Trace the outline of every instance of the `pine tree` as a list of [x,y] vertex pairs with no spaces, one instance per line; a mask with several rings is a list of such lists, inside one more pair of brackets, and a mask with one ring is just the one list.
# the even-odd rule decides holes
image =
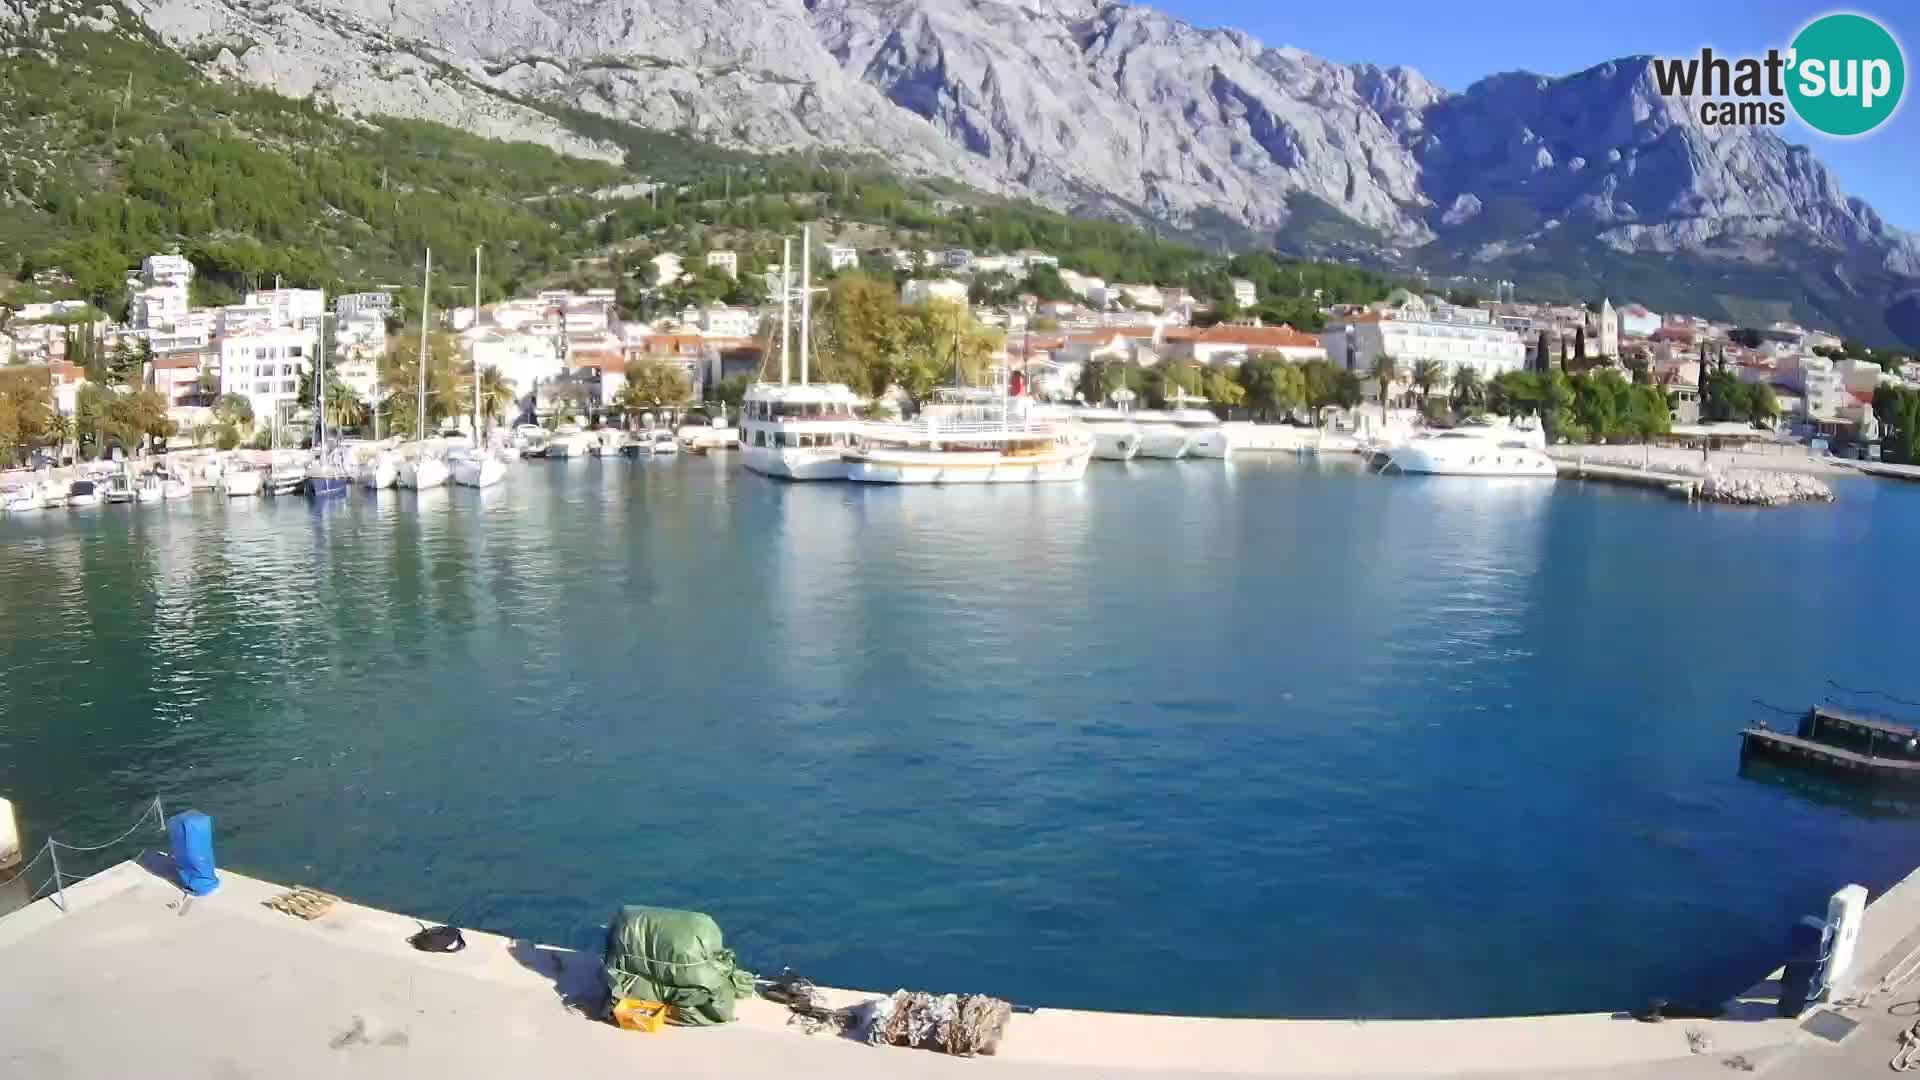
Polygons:
[[1543,374],[1549,371],[1550,365],[1549,341],[1547,331],[1543,329],[1539,332],[1535,355],[1531,369]]
[[1585,369],[1586,349],[1586,338],[1584,325],[1576,328],[1576,333],[1574,339],[1574,356],[1575,366],[1583,370]]

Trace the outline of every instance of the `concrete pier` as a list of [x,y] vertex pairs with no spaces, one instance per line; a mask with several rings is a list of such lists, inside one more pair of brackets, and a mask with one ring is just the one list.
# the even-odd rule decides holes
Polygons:
[[[1885,1024],[1860,1023],[1854,1034],[1832,1044],[1800,1022],[1772,1017],[1763,981],[1732,1019],[1641,1023],[1615,1013],[1471,1020],[1374,1022],[1211,1019],[1045,1009],[1013,1017],[996,1057],[964,1062],[923,1051],[872,1047],[830,1035],[804,1035],[773,1002],[743,1001],[737,1025],[642,1035],[588,1020],[573,1007],[598,989],[598,957],[470,931],[466,951],[450,955],[415,953],[404,940],[420,926],[414,919],[348,903],[309,923],[262,906],[284,887],[223,870],[223,887],[211,896],[187,900],[167,876],[164,857],[148,856],[69,887],[66,915],[43,901],[0,921],[0,1010],[9,1032],[0,1042],[0,1076],[276,1077],[440,1078],[601,1075],[896,1077],[990,1076],[998,1080],[1046,1076],[1535,1077],[1592,1078],[1717,1077],[1752,1069],[1783,1077],[1831,1076],[1894,1052]],[[1920,874],[1878,898],[1867,911],[1851,993],[1882,981],[1920,941]],[[833,990],[835,1005],[878,995]]]
[[1590,463],[1582,458],[1561,458],[1554,459],[1560,476],[1653,489],[1691,501],[1699,497],[1703,480],[1699,477],[1607,464]]

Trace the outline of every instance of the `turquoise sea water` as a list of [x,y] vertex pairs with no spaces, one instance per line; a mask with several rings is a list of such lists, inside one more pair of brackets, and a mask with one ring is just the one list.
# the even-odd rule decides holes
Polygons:
[[0,520],[0,783],[34,835],[112,836],[151,794],[213,814],[223,863],[279,881],[312,883],[366,903],[549,941],[589,946],[618,903],[651,902],[712,911],[748,965],[856,987],[985,990],[1028,1004],[1223,1014],[1386,1017],[1603,1009],[1733,990],[1771,968],[1789,921],[1849,880],[1881,889],[1920,861],[1920,828],[1899,812],[1738,773],[1736,731],[1769,701],[1799,709],[1847,684],[1918,700],[1908,556],[1920,517],[1920,487],[1846,482],[1839,505],[1767,511],[1696,507],[1619,489],[1365,476],[1349,466],[1268,462],[1096,465],[1080,485],[937,490],[781,485],[708,457],[669,463],[527,463],[492,491],[356,493],[335,505],[215,499]]

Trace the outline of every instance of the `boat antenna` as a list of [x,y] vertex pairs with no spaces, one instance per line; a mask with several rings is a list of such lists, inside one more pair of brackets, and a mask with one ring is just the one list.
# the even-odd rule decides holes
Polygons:
[[783,250],[781,268],[780,298],[781,302],[781,385],[786,385],[789,381],[791,323],[790,311],[792,290],[790,269],[792,237],[783,237]]
[[803,228],[802,245],[803,249],[801,271],[801,323],[799,333],[800,359],[800,382],[803,387],[807,384],[809,371],[810,327],[810,305],[811,299],[810,276],[810,225]]
[[428,354],[428,328],[430,311],[431,251],[428,247],[426,254],[426,264],[423,282],[420,344],[419,342],[417,412],[415,441],[425,441],[425,424],[426,370]]

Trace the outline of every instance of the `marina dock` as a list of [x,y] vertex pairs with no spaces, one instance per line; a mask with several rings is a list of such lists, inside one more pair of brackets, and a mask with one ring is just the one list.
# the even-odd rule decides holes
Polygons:
[[1699,497],[1704,482],[1701,478],[1654,470],[1640,469],[1617,465],[1589,463],[1583,459],[1555,457],[1560,476],[1657,490],[1691,501]]
[[1822,706],[1811,708],[1792,734],[1756,726],[1742,731],[1742,760],[1771,760],[1834,774],[1851,781],[1893,785],[1920,784],[1920,729],[1887,719]]
[[[0,1074],[50,1080],[97,1076],[439,1078],[596,1075],[912,1077],[989,1076],[1003,1080],[1048,1076],[1582,1077],[1621,1080],[1727,1076],[1732,1069],[1800,1080],[1883,1067],[1904,1020],[1876,1020],[1882,1009],[1858,1009],[1850,1034],[1833,1042],[1827,1008],[1802,1021],[1772,1016],[1768,980],[1756,985],[1727,1019],[1641,1023],[1619,1014],[1380,1022],[1216,1019],[1042,1009],[1014,1016],[995,1056],[967,1061],[923,1051],[873,1047],[831,1034],[804,1035],[772,1001],[743,1000],[737,1024],[639,1035],[585,1018],[578,1006],[599,988],[599,956],[472,931],[459,954],[416,953],[405,941],[421,924],[409,917],[344,902],[310,923],[265,907],[284,887],[224,870],[219,892],[188,901],[168,876],[166,858],[148,855],[66,888],[66,912],[44,899],[0,921],[0,1010],[11,1032],[0,1046]],[[1866,912],[1853,984],[1869,987],[1895,970],[1920,940],[1920,872],[1876,899]],[[833,990],[836,1007],[877,995]]]

